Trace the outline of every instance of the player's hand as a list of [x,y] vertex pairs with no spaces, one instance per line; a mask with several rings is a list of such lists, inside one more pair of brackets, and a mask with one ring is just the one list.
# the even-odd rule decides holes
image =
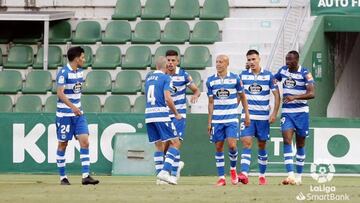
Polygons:
[[198,103],[197,102],[199,98],[199,96],[192,95],[191,99],[190,100],[192,104]]
[[271,124],[275,122],[276,120],[276,115],[273,114],[275,113],[272,113],[269,118],[269,123]]
[[175,117],[177,120],[181,120],[183,117],[182,118],[181,114],[176,114]]
[[285,103],[288,103],[295,100],[295,98],[296,97],[292,96],[288,95],[290,96],[286,96],[283,98],[283,102]]
[[211,136],[212,127],[210,123],[207,128],[208,132],[208,135]]
[[71,108],[74,113],[76,116],[80,116],[82,114],[79,108],[76,107],[72,107],[74,108]]
[[245,120],[244,123],[246,127],[250,126],[251,120],[250,122],[250,117],[247,113],[245,116]]

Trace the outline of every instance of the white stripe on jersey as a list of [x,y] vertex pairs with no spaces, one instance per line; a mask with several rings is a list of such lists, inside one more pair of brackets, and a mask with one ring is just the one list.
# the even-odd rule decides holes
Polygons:
[[[266,81],[270,80],[270,75],[260,75],[262,76],[258,76],[256,80],[259,81]],[[244,80],[255,80],[255,76],[253,75],[242,75],[241,79]]]
[[306,92],[306,90],[299,90],[291,89],[283,88],[283,94],[285,94],[298,95],[305,94]]
[[[264,86],[266,85],[261,85],[262,89],[262,91],[268,91],[270,89],[268,85]],[[248,90],[250,86],[251,85],[244,85],[244,89]]]
[[[65,108],[69,109],[71,108],[64,103],[62,103],[58,102],[57,104],[57,108]],[[81,102],[77,103],[73,103],[74,106],[78,108],[82,107],[81,106]]]
[[222,100],[223,99],[217,100],[218,99],[214,100],[214,105],[228,105],[237,104],[237,98],[232,98],[234,99],[230,99]]
[[185,94],[183,94],[176,96],[172,97],[172,98],[174,102],[180,100],[185,99]]
[[65,85],[65,89],[72,90],[75,85],[75,83],[73,84],[67,84]]
[[186,104],[177,104],[179,105],[175,105],[175,106],[177,110],[182,109],[186,109]]
[[[267,115],[254,115],[250,114],[250,119],[255,120],[269,120],[269,116]],[[245,114],[242,114],[241,117],[242,118],[244,119],[245,118]]]
[[302,112],[308,113],[309,111],[309,107],[307,106],[303,106],[305,107],[290,108],[284,108],[282,109],[282,113],[304,113]]
[[68,79],[76,79],[84,77],[83,76],[83,71],[79,71],[81,72],[73,73],[69,72],[68,75]]
[[221,110],[222,109],[217,110],[213,110],[213,115],[219,116],[220,115],[227,115],[234,114],[238,114],[238,112],[237,108],[233,109],[229,109]]
[[[186,114],[181,113],[180,115],[184,118],[186,118]],[[171,117],[169,118],[174,118],[176,116],[173,114],[168,115]]]
[[145,123],[158,122],[166,122],[170,121],[170,117],[156,117],[152,118],[147,118],[145,119]]
[[[56,116],[59,117],[68,117],[77,116],[73,113],[68,113],[56,112]],[[83,111],[80,112],[83,114]]]
[[69,99],[81,99],[81,94],[66,94],[66,97]]
[[212,120],[212,123],[229,123],[234,122],[238,123],[240,121],[236,118],[234,119],[230,119],[216,120]]
[[151,108],[146,108],[145,110],[145,114],[150,113],[158,113],[162,112],[166,113],[169,112],[169,108],[167,107],[153,107]]
[[184,85],[180,86],[176,86],[177,91],[179,92],[184,90],[185,88],[186,90],[186,86]]
[[307,100],[295,100],[288,103],[289,104],[307,104]]
[[288,77],[292,76],[290,77],[292,78],[302,80],[303,78],[302,74],[300,73],[302,72],[292,73],[291,73],[287,70],[283,69],[279,72],[282,74]]
[[270,95],[246,95],[248,101],[249,100],[264,101],[266,101],[270,100]]
[[219,85],[223,85],[236,84],[237,80],[234,78],[227,78],[222,81],[222,79],[217,79],[213,81],[210,82],[210,86]]
[[262,111],[266,111],[270,110],[270,109],[269,105],[261,106],[263,105],[251,105],[249,104],[248,106],[249,110]]
[[185,81],[185,77],[183,76],[171,76],[172,81],[175,82],[181,82]]
[[[230,94],[236,94],[237,92],[237,90],[233,88],[231,89],[226,89],[228,90]],[[213,89],[213,94],[216,95],[216,92],[220,90],[219,89],[215,89],[214,91]],[[240,93],[241,93],[241,92],[240,91]]]

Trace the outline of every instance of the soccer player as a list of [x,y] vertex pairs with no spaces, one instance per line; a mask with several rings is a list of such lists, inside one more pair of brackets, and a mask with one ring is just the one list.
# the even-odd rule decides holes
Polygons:
[[236,74],[228,72],[229,58],[225,55],[219,55],[216,59],[216,67],[217,73],[208,78],[206,84],[208,89],[207,94],[209,99],[208,108],[208,133],[210,137],[210,141],[215,144],[216,150],[215,157],[218,176],[219,178],[216,184],[218,186],[225,186],[226,184],[224,173],[224,141],[227,140],[229,149],[230,169],[231,180],[232,184],[237,184],[238,180],[236,169],[236,165],[238,152],[237,147],[237,141],[239,137],[238,124],[239,126],[238,112],[237,108],[241,99],[241,101],[245,114],[245,123],[246,127],[250,124],[250,120],[247,101],[239,76]]
[[[182,120],[181,114],[179,114],[171,97],[171,78],[165,74],[167,61],[165,57],[159,57],[156,63],[157,70],[147,76],[145,80],[145,89],[146,101],[145,120],[149,141],[151,143],[155,143],[156,151],[154,154],[154,159],[157,176],[159,180],[172,184],[178,184],[171,179],[170,174],[175,160],[180,154],[179,149],[180,145],[180,141],[174,125],[169,116],[169,107],[172,112],[174,112],[175,119]],[[164,159],[164,143],[169,142],[169,147],[166,153],[165,160]]]
[[[279,109],[280,101],[280,96],[277,84],[271,72],[260,67],[260,59],[258,51],[254,50],[249,50],[246,55],[249,68],[240,74],[240,79],[244,86],[244,90],[248,102],[251,122],[249,127],[245,127],[244,122],[241,122],[240,127],[241,130],[240,137],[243,147],[241,157],[241,171],[238,176],[241,183],[246,184],[249,182],[248,175],[251,159],[251,149],[253,140],[253,136],[257,138],[258,148],[258,160],[260,176],[259,177],[259,184],[263,185],[267,184],[265,175],[267,164],[267,158],[266,143],[269,138],[270,128],[270,124],[276,121],[276,117]],[[272,92],[274,96],[274,108],[272,113],[270,115],[270,92]],[[241,118],[245,118],[243,114]]]
[[[182,68],[178,67],[179,61],[179,57],[177,52],[173,50],[169,50],[166,52],[167,66],[167,74],[171,77],[172,81],[173,89],[172,95],[171,95],[174,102],[176,108],[183,118],[180,120],[175,119],[174,113],[170,110],[170,117],[176,128],[176,130],[179,136],[180,140],[183,140],[185,136],[186,122],[186,88],[188,87],[193,93],[191,99],[191,103],[196,103],[200,95],[200,91],[194,83],[190,75]],[[184,165],[184,162],[180,161],[180,155],[178,155],[175,160],[173,166],[171,174],[173,181],[177,181],[180,176],[180,172]]]
[[57,154],[57,164],[60,175],[61,185],[71,185],[66,175],[65,168],[65,151],[69,140],[72,140],[73,136],[79,141],[80,147],[80,157],[82,168],[82,184],[84,185],[93,184],[94,185],[99,183],[99,181],[94,179],[89,175],[90,171],[89,141],[88,139],[89,133],[87,121],[83,113],[80,102],[83,79],[83,71],[81,68],[85,61],[84,50],[78,46],[77,47],[73,47],[68,50],[67,55],[69,63],[58,72],[57,77],[57,94],[58,98],[56,116],[56,127],[58,143]]
[[[309,108],[307,102],[307,100],[315,98],[315,84],[312,76],[308,69],[299,65],[299,55],[297,51],[290,51],[286,56],[286,65],[280,68],[275,77],[279,81],[282,83],[283,91],[283,99],[281,121],[281,128],[284,144],[283,148],[284,154],[284,163],[289,176],[281,182],[286,186],[287,184],[301,184],[301,176],[303,169],[305,157],[305,140],[309,132]],[[295,132],[296,138],[296,171],[297,173],[295,178],[293,167],[292,139]]]

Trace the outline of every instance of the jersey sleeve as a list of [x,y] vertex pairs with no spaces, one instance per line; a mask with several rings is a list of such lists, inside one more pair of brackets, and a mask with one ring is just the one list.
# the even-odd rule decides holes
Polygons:
[[185,71],[184,72],[185,82],[186,86],[188,86],[192,84],[193,82],[193,80],[190,74]]
[[210,83],[210,82],[209,78],[206,83],[207,89],[207,93],[208,97],[212,97],[213,96],[213,92],[212,87]]
[[308,70],[309,69],[305,69],[303,73],[303,76],[305,81],[305,85],[313,84],[315,83],[312,75]]
[[172,81],[170,77],[166,75],[166,77],[164,79],[164,85],[163,90],[166,91],[170,91],[171,93],[172,89],[172,85],[173,87]]
[[243,83],[238,75],[237,77],[236,75],[236,89],[238,93],[242,93],[243,91],[243,87],[244,89],[243,84]]
[[269,86],[272,91],[274,91],[278,90],[278,88],[277,81],[272,73],[270,73],[270,75]]
[[57,75],[56,81],[57,87],[65,86],[67,79],[67,75],[68,75],[66,71],[65,70],[61,70]]
[[275,79],[280,82],[282,79],[281,71],[282,69],[281,67],[276,74],[274,76]]

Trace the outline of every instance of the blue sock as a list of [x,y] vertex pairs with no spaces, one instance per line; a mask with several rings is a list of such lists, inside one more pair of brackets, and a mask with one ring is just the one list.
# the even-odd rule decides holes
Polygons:
[[230,166],[232,169],[236,169],[236,167],[238,156],[238,151],[237,149],[233,150],[229,149],[229,153],[228,154],[230,161]]
[[247,148],[243,148],[241,156],[241,172],[243,172],[248,173],[250,168],[251,160],[251,149]]
[[265,174],[267,166],[267,162],[268,158],[267,151],[264,149],[259,149],[258,152],[258,158],[259,170],[260,176]]
[[296,159],[296,170],[298,174],[302,174],[303,170],[304,163],[306,155],[305,157],[305,148],[303,147],[300,148],[297,148]]
[[175,148],[174,147],[170,147],[167,152],[166,155],[166,156],[162,170],[166,171],[171,172],[173,164],[175,160],[175,158],[178,154],[179,156],[179,151]]
[[57,165],[60,177],[60,179],[62,179],[66,177],[66,170],[65,166],[66,168],[65,157],[65,151],[59,151],[58,149],[57,154]]
[[293,157],[292,146],[287,144],[284,144],[284,162],[287,172],[291,172],[295,171],[293,169]]
[[216,165],[219,178],[220,177],[224,177],[224,168],[225,164],[224,159],[224,152],[217,152],[215,153]]
[[164,153],[161,151],[156,151],[154,154],[154,159],[155,165],[156,175],[160,172],[163,167],[164,157]]
[[177,176],[178,167],[179,167],[180,158],[180,154],[176,156],[172,167],[171,175],[173,176]]
[[81,170],[83,178],[87,177],[89,174],[90,158],[89,153],[89,149],[81,148],[80,151],[80,157],[82,168],[82,170]]

